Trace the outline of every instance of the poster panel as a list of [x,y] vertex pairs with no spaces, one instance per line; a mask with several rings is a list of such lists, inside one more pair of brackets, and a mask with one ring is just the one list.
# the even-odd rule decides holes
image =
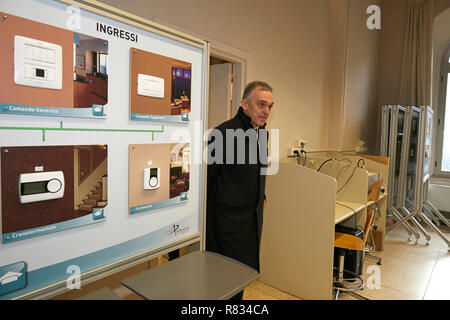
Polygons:
[[4,12],[0,12],[3,18],[0,30],[0,41],[2,45],[0,49],[0,67],[3,71],[3,75],[0,80],[2,91],[0,98],[0,113],[20,115],[59,116],[68,117],[105,118],[108,99],[108,41],[51,25]]
[[[0,88],[0,204],[2,240],[0,244],[0,299],[39,297],[66,288],[66,281],[75,274],[101,277],[101,272],[121,261],[128,263],[137,256],[150,256],[159,250],[201,237],[203,194],[203,170],[202,159],[207,61],[206,42],[186,41],[186,37],[178,38],[135,21],[127,22],[126,16],[104,15],[55,0],[20,0],[1,0],[0,5],[0,53],[4,58],[0,62],[4,74]],[[157,61],[166,61],[168,65],[166,75],[155,74],[148,70],[139,71],[151,85],[153,77],[164,78],[164,98],[143,96],[150,99],[167,99],[163,116],[180,118],[172,121],[130,121],[130,68],[133,50],[157,57]],[[155,205],[159,202],[130,195],[130,188],[137,188],[146,196],[165,190],[161,206],[131,214],[130,208],[141,205]],[[15,60],[32,67],[21,84],[15,83]],[[134,151],[130,153],[130,147],[149,148],[151,153],[143,158],[144,164],[134,164]],[[155,149],[165,147],[165,163],[159,164],[159,188],[152,189],[159,155]],[[155,87],[144,84],[141,92],[155,94]],[[103,160],[93,148],[104,148],[107,157]],[[93,184],[91,176],[98,180],[95,192],[84,186]],[[92,199],[85,194],[100,193],[101,188],[102,199]],[[189,110],[189,122],[181,119],[183,110]],[[61,66],[61,87],[55,71]],[[22,55],[16,59],[14,52],[23,47]],[[176,201],[175,205],[168,205],[163,201]],[[148,177],[148,184],[144,188],[144,176]],[[172,80],[178,89],[172,91]],[[184,79],[179,83],[174,75]],[[40,78],[48,77],[47,84]],[[96,215],[98,207],[103,214]]]
[[3,244],[73,228],[105,220],[105,209],[108,200],[107,195],[107,145],[102,145],[78,146],[46,146],[0,147],[1,165],[0,173],[2,194],[1,198],[2,240]]
[[129,154],[129,213],[132,214],[157,209],[163,207],[182,203],[188,200],[189,183],[190,173],[190,143],[176,143],[174,144],[158,144],[130,145]]
[[130,48],[130,120],[178,122],[176,121],[189,121],[189,116],[191,109],[191,81],[192,65],[187,62],[174,59],[135,48]]

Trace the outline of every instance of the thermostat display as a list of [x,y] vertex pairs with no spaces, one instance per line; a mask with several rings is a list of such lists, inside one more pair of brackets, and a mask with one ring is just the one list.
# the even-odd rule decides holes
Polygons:
[[144,170],[144,177],[143,186],[144,190],[151,190],[156,189],[160,187],[160,168],[147,168],[145,169]]
[[62,171],[55,171],[53,172],[45,172],[21,174],[19,177],[19,197],[21,203],[28,203],[62,198],[64,195],[64,175]]
[[20,36],[15,36],[14,45],[14,80],[16,84],[53,89],[62,89],[62,47],[59,45]]

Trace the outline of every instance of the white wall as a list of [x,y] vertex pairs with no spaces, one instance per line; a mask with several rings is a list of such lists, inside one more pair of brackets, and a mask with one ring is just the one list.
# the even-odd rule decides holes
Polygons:
[[281,152],[293,143],[296,137],[304,138],[312,147],[327,147],[329,135],[328,117],[329,109],[327,101],[330,89],[328,63],[330,56],[329,15],[328,0],[268,0],[260,2],[231,0],[227,1],[209,0],[170,0],[166,1],[148,0],[121,1],[117,0],[101,0],[105,3],[151,20],[168,22],[171,27],[179,26],[181,30],[226,44],[245,53],[247,60],[247,81],[260,79],[266,81],[273,86],[275,102],[268,127],[280,129],[280,146]]
[[[434,121],[435,125],[434,127],[437,128],[437,122],[439,107],[439,99],[440,75],[442,64],[443,56],[447,47],[450,45],[450,8],[440,13],[434,20],[433,33],[433,66],[432,73],[433,71],[432,80],[433,78],[432,87],[432,106],[435,113]],[[432,164],[434,162],[436,143],[437,142],[436,137],[437,131],[435,129],[434,136]]]
[[249,0],[242,1],[234,0],[223,1],[215,0],[169,0],[165,1],[149,0],[100,0],[102,2],[143,17],[171,27],[227,46],[237,52],[243,52],[247,63],[247,82],[254,80],[265,80],[273,86],[275,103],[269,122],[269,129],[280,129],[280,150],[282,156],[298,137],[308,142],[307,149],[317,149],[355,147],[357,139],[364,139],[371,149],[376,143],[376,109],[379,32],[366,29],[366,8],[370,5],[379,3],[379,0],[268,0],[256,2]]
[[433,33],[433,75],[432,98],[432,104],[435,111],[437,111],[438,103],[439,91],[438,93],[439,85],[439,78],[443,55],[445,50],[450,44],[450,8],[443,12],[438,15],[434,20]]
[[[387,104],[398,104],[400,85],[401,71],[404,41],[407,19],[408,0],[381,0],[382,24],[379,57],[379,80],[378,105]],[[433,30],[433,58],[434,62],[433,69],[432,100],[432,106],[436,111],[437,101],[437,86],[438,76],[436,72],[436,60],[438,55],[442,56],[442,40],[438,39],[445,39],[444,34],[448,33],[450,29],[450,18],[449,14],[450,0],[435,0],[435,16]],[[380,136],[381,118],[381,110],[378,110],[378,137]]]
[[370,0],[344,0],[336,1],[330,0],[330,53],[329,66],[330,74],[329,117],[328,122],[330,127],[329,134],[329,147],[333,149],[352,149],[356,147],[359,140],[364,140],[368,149],[368,153],[376,153],[377,129],[377,107],[379,62],[380,30],[368,30],[366,22],[370,15],[366,11],[370,5],[380,5],[380,1]]
[[435,0],[434,13],[435,18],[437,16],[441,13],[449,8],[450,8],[450,0]]
[[[342,147],[345,149],[356,147],[358,140],[364,140],[370,154],[374,152],[376,147],[377,133],[377,111],[379,108],[377,103],[378,85],[379,61],[380,30],[367,28],[367,20],[370,15],[365,12],[370,5],[380,5],[379,1],[371,0],[350,0],[348,31],[345,90],[344,103],[343,132],[343,138]],[[381,17],[381,24],[383,20]]]
[[386,104],[398,104],[402,63],[402,59],[404,43],[404,35],[406,30],[407,12],[407,0],[397,0],[393,1],[385,0],[381,2],[382,25],[380,38],[379,57],[378,95],[377,124],[377,144],[379,149],[381,130],[381,105]]
[[338,149],[342,146],[343,140],[344,104],[344,99],[346,71],[348,23],[349,0],[339,1],[329,0],[329,17],[330,21],[329,28],[329,49],[327,62],[329,94],[325,96],[325,100],[328,107],[327,118],[326,123],[329,123],[328,138],[328,147],[331,149]]

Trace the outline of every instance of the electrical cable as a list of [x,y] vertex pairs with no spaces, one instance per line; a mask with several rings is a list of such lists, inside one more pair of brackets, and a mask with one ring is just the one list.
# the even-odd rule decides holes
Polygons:
[[337,160],[333,158],[329,158],[331,159],[328,159],[320,165],[318,169],[317,168],[317,172],[320,172],[320,169],[328,162],[333,160]]
[[[357,167],[362,168],[366,167],[365,166],[365,160],[362,158],[360,158],[357,163]],[[360,162],[362,161],[362,166],[360,166]]]
[[336,200],[336,204],[337,204],[344,207],[352,210],[354,214],[353,213],[354,223],[354,228],[355,230],[359,228],[360,229],[362,230],[362,227],[357,225],[357,221],[356,217],[357,213],[354,209],[349,206],[342,204],[337,201]]
[[353,163],[350,159],[346,158],[342,158],[341,162],[342,161],[344,161],[345,160],[349,162],[349,165],[352,165]]
[[337,204],[341,206],[345,207],[352,210],[356,216],[356,211],[352,208],[346,205],[342,204],[337,201],[336,200],[336,204]]
[[305,166],[306,164],[307,157],[307,153],[304,149],[300,149],[302,150],[300,151],[302,155],[304,152],[304,160],[302,165]]
[[336,201],[336,205],[337,204],[344,207],[352,210],[354,214],[353,213],[354,223],[354,229],[356,230],[358,228],[357,223],[356,217],[357,213],[354,209],[346,205],[340,203]]
[[[343,189],[349,182],[353,176],[356,170],[356,168],[363,168],[365,165],[365,160],[361,158],[361,159],[358,160],[357,165],[353,170],[350,176],[347,180],[337,191],[337,193],[341,192]],[[334,159],[336,158],[332,158],[328,159],[321,164],[317,170],[317,172],[320,172],[321,168],[327,163],[330,161],[334,160],[339,161],[343,161],[344,159],[351,162],[351,160],[346,158],[341,159],[343,160]],[[341,169],[341,170],[336,178],[341,174],[343,169]],[[351,165],[344,167],[345,168],[349,167]],[[362,161],[362,165],[360,167],[360,165]]]
[[356,168],[357,168],[359,167],[355,166],[350,176],[344,184],[345,185],[343,185],[338,189],[336,193],[338,193],[343,190],[344,187],[346,186],[353,176],[356,170]]
[[[337,193],[338,193],[343,190],[343,189],[348,183],[353,176],[356,170],[356,168],[364,168],[365,164],[365,160],[361,158],[360,158],[357,163],[357,167],[356,165],[352,173],[348,179],[344,184],[344,185],[340,187],[337,191]],[[360,163],[362,162],[362,164],[360,167]]]
[[339,177],[344,170],[345,169],[351,167],[351,164],[347,165],[346,165],[342,167],[341,168],[338,173],[335,179],[338,180]]

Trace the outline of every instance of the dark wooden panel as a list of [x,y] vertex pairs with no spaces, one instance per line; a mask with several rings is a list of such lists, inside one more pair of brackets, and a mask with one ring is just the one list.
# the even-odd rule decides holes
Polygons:
[[107,157],[107,146],[103,146],[99,145],[97,146],[93,146],[91,147],[92,153],[92,167],[94,171]]
[[79,170],[79,185],[89,176],[92,170],[91,152],[91,148],[79,148],[78,150]]
[[[74,212],[74,150],[73,146],[53,146],[49,147],[0,147],[1,157],[2,221],[2,232],[5,233],[37,227],[73,219],[81,214]],[[19,175],[23,173],[33,173],[38,166],[42,166],[45,171],[63,171],[65,180],[65,189],[64,198],[24,204],[21,204],[19,198],[19,188],[18,183]]]

